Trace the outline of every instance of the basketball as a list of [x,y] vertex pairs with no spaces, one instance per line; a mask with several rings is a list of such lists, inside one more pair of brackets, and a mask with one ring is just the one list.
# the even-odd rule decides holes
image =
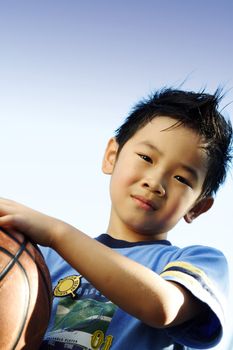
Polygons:
[[39,248],[28,240],[25,236],[19,233],[11,234],[1,229],[0,232],[0,325],[0,349],[8,350],[19,349],[35,350],[39,348],[45,332],[47,328],[50,316],[52,301],[52,290],[49,272]]

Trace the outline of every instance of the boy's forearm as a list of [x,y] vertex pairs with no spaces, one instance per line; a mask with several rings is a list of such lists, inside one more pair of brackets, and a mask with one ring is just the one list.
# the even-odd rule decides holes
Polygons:
[[16,202],[4,199],[0,199],[0,226],[12,233],[17,230],[29,236],[31,240],[39,244],[52,247],[71,265],[77,270],[101,292],[118,306],[130,314],[140,319],[145,323],[154,327],[161,327],[181,323],[194,316],[200,309],[200,303],[194,298],[185,289],[180,286],[164,280],[158,275],[149,269],[128,258],[121,255],[86,235],[72,226],[51,217],[38,212]]
[[[158,275],[149,269],[121,255],[69,225],[65,224],[60,229],[56,239],[53,242],[52,247],[71,265],[76,269],[100,291],[113,302],[130,314],[140,319],[147,324],[154,327],[163,327],[172,324],[179,323],[189,317],[190,309],[185,307],[185,293],[182,288],[179,288],[171,283],[164,280]],[[182,311],[181,319],[179,315],[180,308]]]

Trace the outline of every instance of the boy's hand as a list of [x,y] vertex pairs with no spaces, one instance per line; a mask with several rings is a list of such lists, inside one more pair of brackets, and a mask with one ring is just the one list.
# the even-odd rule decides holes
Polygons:
[[57,229],[62,222],[53,218],[31,209],[23,205],[11,200],[0,198],[0,226],[10,233],[17,231],[29,237],[33,241],[41,245],[48,246],[52,246],[52,243],[55,238]]

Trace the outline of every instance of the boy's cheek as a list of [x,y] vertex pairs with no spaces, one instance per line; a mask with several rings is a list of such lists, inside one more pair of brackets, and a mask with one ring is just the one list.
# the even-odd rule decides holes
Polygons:
[[112,185],[118,187],[122,186],[126,187],[133,183],[136,179],[134,175],[133,177],[127,170],[127,167],[125,170],[120,172],[116,171],[112,176]]

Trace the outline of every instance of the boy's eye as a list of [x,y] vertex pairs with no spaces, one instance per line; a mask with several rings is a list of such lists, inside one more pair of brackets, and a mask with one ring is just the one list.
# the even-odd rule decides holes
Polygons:
[[190,187],[192,187],[190,182],[186,179],[183,177],[178,175],[174,177],[180,182]]
[[151,158],[149,156],[142,154],[138,154],[139,157],[145,161],[151,163],[153,162]]

